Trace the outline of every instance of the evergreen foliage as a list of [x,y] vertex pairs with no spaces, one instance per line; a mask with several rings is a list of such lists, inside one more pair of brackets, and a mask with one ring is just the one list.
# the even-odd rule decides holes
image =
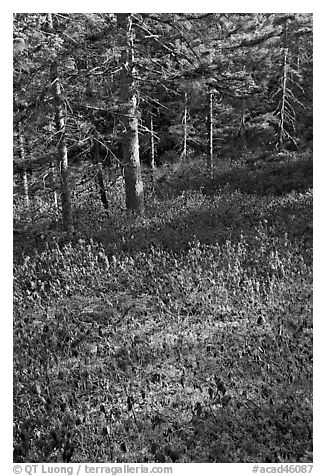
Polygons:
[[[312,462],[312,16],[308,14],[124,14],[118,22],[116,14],[46,14],[16,13],[14,17],[14,462],[118,462],[181,463],[270,462]],[[57,155],[64,138],[67,149],[68,172],[64,185]],[[71,226],[67,226],[64,189],[70,193]],[[58,105],[60,101],[61,127],[55,121]],[[55,83],[60,87],[60,99],[53,92]],[[131,134],[138,134],[137,142],[130,141]],[[129,187],[138,193],[136,203]]]

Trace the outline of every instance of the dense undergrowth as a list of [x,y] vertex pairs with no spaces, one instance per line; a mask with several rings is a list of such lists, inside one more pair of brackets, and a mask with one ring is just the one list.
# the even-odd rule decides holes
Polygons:
[[203,161],[182,166],[176,171],[160,169],[156,194],[148,191],[146,217],[138,218],[124,210],[120,184],[111,193],[111,209],[108,215],[101,211],[99,201],[81,197],[75,209],[76,235],[69,239],[57,230],[45,232],[37,243],[31,238],[15,243],[14,288],[14,460],[24,462],[286,462],[312,461],[312,164],[308,155],[293,156],[274,162],[242,160],[237,163],[220,162],[212,177],[202,172]]

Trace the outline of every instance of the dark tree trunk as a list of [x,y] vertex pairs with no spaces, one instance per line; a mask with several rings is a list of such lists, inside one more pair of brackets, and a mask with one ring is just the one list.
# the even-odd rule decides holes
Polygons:
[[109,209],[109,205],[107,197],[106,192],[105,186],[103,173],[102,166],[103,165],[99,164],[99,169],[97,175],[97,180],[99,187],[101,201],[105,210],[107,210]]
[[123,33],[123,47],[120,60],[121,64],[120,85],[120,92],[122,115],[122,120],[124,127],[124,133],[122,142],[126,200],[126,207],[137,212],[140,216],[144,214],[144,195],[140,164],[138,134],[138,110],[137,105],[138,101],[134,75],[135,75],[133,46],[134,34],[131,15],[123,13],[118,13],[117,16],[118,25],[121,29]]
[[97,183],[99,187],[99,192],[101,201],[105,210],[109,210],[109,205],[107,197],[104,178],[102,165],[99,158],[99,144],[97,139],[95,137],[94,142],[94,160],[98,168],[97,175],[96,174]]

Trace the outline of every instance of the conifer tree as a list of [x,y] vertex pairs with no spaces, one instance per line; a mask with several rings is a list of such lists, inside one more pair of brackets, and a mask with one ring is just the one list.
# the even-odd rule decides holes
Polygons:
[[122,122],[124,127],[122,143],[123,153],[123,161],[125,182],[126,204],[127,208],[135,211],[141,215],[144,213],[144,198],[143,185],[140,167],[138,131],[138,111],[137,109],[138,101],[135,77],[134,52],[134,32],[132,18],[130,14],[119,13],[117,16],[118,26],[122,31],[122,48],[120,62],[121,62],[120,85],[121,110]]

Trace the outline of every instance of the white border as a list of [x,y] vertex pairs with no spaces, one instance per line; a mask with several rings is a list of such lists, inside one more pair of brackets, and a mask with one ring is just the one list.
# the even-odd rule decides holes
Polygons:
[[[325,354],[325,323],[326,319],[325,304],[326,285],[325,234],[325,197],[323,192],[326,186],[325,164],[326,160],[325,142],[326,134],[326,112],[325,95],[326,79],[325,68],[326,56],[325,51],[326,42],[323,34],[326,29],[326,17],[322,2],[284,1],[274,1],[270,3],[254,1],[242,2],[229,0],[228,2],[201,2],[197,5],[188,1],[164,2],[162,5],[147,1],[113,3],[93,1],[90,5],[74,1],[60,1],[47,5],[40,1],[29,2],[15,1],[5,7],[1,7],[0,23],[1,45],[1,94],[4,107],[1,112],[1,172],[0,176],[1,231],[1,296],[2,300],[1,325],[1,396],[1,420],[0,461],[4,466],[1,472],[5,474],[12,474],[12,250],[12,60],[12,13],[17,12],[42,12],[46,11],[77,12],[104,12],[110,10],[117,12],[129,11],[160,12],[203,12],[218,11],[227,13],[234,12],[295,12],[314,13],[314,205],[314,389],[314,475],[326,474],[324,441],[325,415],[325,391],[324,384],[326,363]],[[184,474],[204,471],[208,474],[250,474],[252,465],[230,463],[229,465],[207,464],[173,465],[175,474]]]

